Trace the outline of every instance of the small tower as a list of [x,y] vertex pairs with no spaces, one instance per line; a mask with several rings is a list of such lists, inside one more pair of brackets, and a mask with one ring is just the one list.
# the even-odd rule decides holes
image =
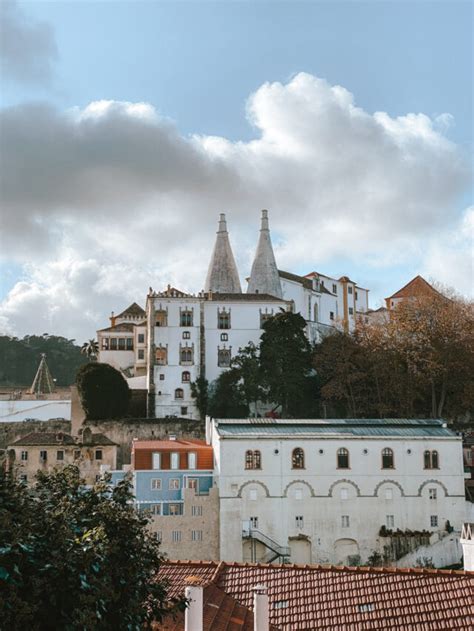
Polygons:
[[270,295],[279,298],[283,298],[281,284],[272,246],[270,234],[267,210],[262,210],[260,235],[255,256],[252,267],[247,293],[252,294],[261,293]]
[[46,354],[42,352],[40,362],[32,385],[29,391],[29,393],[38,395],[49,394],[55,391],[55,384],[46,362]]
[[225,215],[223,212],[220,216],[216,240],[207,275],[205,286],[205,292],[228,293],[242,293],[238,272],[230,244],[227,228]]

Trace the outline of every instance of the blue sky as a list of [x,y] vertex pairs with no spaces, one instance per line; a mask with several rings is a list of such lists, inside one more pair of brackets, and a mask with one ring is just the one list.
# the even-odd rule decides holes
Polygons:
[[[355,105],[369,115],[383,111],[392,119],[422,113],[435,122],[436,133],[454,143],[456,156],[467,170],[472,163],[472,79],[473,75],[472,2],[226,2],[18,2],[17,8],[30,23],[46,23],[57,52],[48,56],[49,72],[29,80],[8,75],[2,82],[1,107],[15,113],[26,105],[52,104],[56,113],[85,108],[93,101],[148,102],[162,119],[171,120],[181,138],[217,136],[231,143],[246,143],[261,136],[263,127],[250,123],[245,102],[267,82],[288,86],[299,72],[322,79],[330,86],[340,86],[353,95]],[[292,227],[283,221],[284,210],[275,209],[274,240],[286,266],[292,265],[292,271],[303,272],[316,268],[331,275],[347,274],[372,289],[374,305],[418,273],[430,275],[468,294],[472,285],[472,268],[469,264],[471,223],[465,211],[472,202],[469,181],[465,174],[448,176],[445,206],[435,210],[431,231],[420,227],[430,223],[429,211],[423,211],[409,234],[398,234],[392,219],[393,207],[379,210],[387,229],[367,233],[367,247],[331,249],[328,241],[335,232],[329,225],[319,234],[317,203],[313,215],[306,213],[299,230],[314,229],[314,249],[306,242],[299,257],[289,255]],[[39,252],[33,242],[29,250],[10,248],[2,260],[3,320],[7,329],[25,333],[30,321],[20,318],[18,309],[27,309],[33,295],[33,304],[46,312],[40,328],[48,324],[62,328],[61,320],[51,315],[51,304],[43,306],[38,297],[43,286],[51,301],[61,291],[54,287],[54,270],[65,270],[68,265],[93,261],[112,267],[123,261],[119,248],[110,248],[103,256],[74,241],[75,219],[82,230],[94,231],[95,201],[75,212],[74,219],[57,214],[52,217],[30,204],[27,219],[55,229],[55,242]],[[235,238],[243,266],[247,264],[248,218],[229,194],[228,214],[234,213]],[[206,191],[207,214],[199,215],[211,242],[221,197],[212,208],[213,192]],[[115,290],[106,304],[98,300],[79,336],[93,329],[101,311],[122,295]],[[419,170],[432,171],[431,159],[442,174],[438,158],[423,149],[416,158]],[[159,275],[158,285],[173,266],[156,263],[148,269]],[[188,266],[188,260],[179,249],[168,252],[178,266]],[[331,196],[351,207],[351,191]],[[445,270],[439,263],[439,253],[451,247]],[[365,238],[352,223],[347,225],[358,241]],[[258,116],[274,112],[266,100]],[[64,303],[58,302],[55,313],[69,313]],[[100,202],[101,214],[105,204],[112,214],[114,201]],[[437,241],[436,230],[449,239],[449,243]],[[376,208],[367,220],[378,222]],[[4,205],[8,213],[16,213],[15,206]],[[259,206],[252,209],[258,223]],[[323,208],[330,214],[329,197]],[[416,201],[414,213],[424,203]],[[183,274],[172,273],[182,283]],[[70,334],[75,332],[66,326],[61,329]],[[50,270],[42,277],[41,266]],[[344,176],[341,172],[340,187],[344,187]],[[345,226],[343,214],[337,220]],[[145,269],[135,261],[136,269]]]

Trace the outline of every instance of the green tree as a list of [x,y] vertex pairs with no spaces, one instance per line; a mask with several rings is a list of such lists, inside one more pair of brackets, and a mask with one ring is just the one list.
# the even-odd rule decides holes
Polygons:
[[0,470],[0,593],[1,627],[14,630],[56,631],[80,629],[84,631],[140,630],[153,620],[160,620],[171,609],[184,608],[183,601],[168,601],[166,587],[157,576],[161,560],[159,544],[146,527],[147,519],[137,513],[133,506],[130,481],[125,480],[113,488],[106,479],[87,489],[75,465],[48,474],[40,473],[35,488],[29,489],[18,483],[10,473]]
[[306,323],[302,315],[282,311],[265,322],[263,326],[264,331],[261,337],[260,352],[260,363],[264,387],[268,388],[268,398],[281,406],[283,416],[312,416],[317,406],[317,382],[312,365],[311,354],[311,346],[305,334]]
[[257,411],[258,401],[266,400],[266,393],[262,383],[262,373],[260,365],[259,348],[251,341],[248,345],[240,349],[237,355],[232,359],[231,364],[232,368],[238,376],[240,380],[240,392],[248,408],[253,405],[256,413]]
[[127,412],[131,394],[127,383],[121,373],[108,364],[94,362],[85,365],[78,371],[76,381],[81,402],[87,419],[94,420],[123,417]]
[[81,348],[81,353],[87,357],[91,361],[97,361],[97,357],[99,352],[99,347],[98,343],[95,339],[91,339],[87,342],[84,342]]
[[209,410],[210,415],[216,418],[246,418],[249,414],[249,410],[244,397],[240,383],[240,376],[235,370],[231,369],[222,373],[211,385],[210,391]]
[[191,396],[195,399],[196,403],[201,419],[204,419],[206,415],[208,410],[209,398],[209,385],[207,380],[203,376],[199,376],[195,381],[191,383]]

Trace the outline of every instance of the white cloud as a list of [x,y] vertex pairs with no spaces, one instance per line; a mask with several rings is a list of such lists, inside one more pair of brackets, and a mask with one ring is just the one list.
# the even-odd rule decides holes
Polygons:
[[242,277],[247,274],[258,234],[259,209],[269,208],[279,266],[294,269],[304,266],[330,271],[337,257],[380,268],[416,259],[427,271],[435,266],[418,251],[428,242],[434,253],[440,235],[457,229],[460,196],[467,185],[467,169],[458,148],[441,133],[451,121],[448,114],[432,119],[420,113],[393,118],[383,112],[371,114],[356,106],[351,92],[302,72],[286,84],[265,83],[248,100],[247,111],[256,133],[251,142],[233,142],[221,137],[184,137],[148,103],[100,101],[62,113],[46,105],[19,106],[2,111],[0,120],[3,146],[0,183],[4,234],[1,245],[9,258],[30,266],[29,280],[15,287],[0,308],[0,318],[20,333],[39,331],[86,337],[105,322],[106,313],[132,299],[143,302],[148,285],[158,288],[170,283],[195,292],[202,288],[219,212],[227,212],[233,246]]

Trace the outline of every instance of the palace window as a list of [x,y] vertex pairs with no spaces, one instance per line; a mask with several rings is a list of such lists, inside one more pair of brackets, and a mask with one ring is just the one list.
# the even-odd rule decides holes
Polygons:
[[110,339],[110,349],[113,350],[117,350],[117,337],[116,339],[115,337]]
[[218,309],[218,324],[217,328],[220,329],[230,329],[231,327],[231,317],[230,310],[226,311],[224,307],[222,310]]
[[183,399],[184,397],[184,391],[182,388],[178,388],[176,389],[175,390],[175,399]]
[[185,339],[190,339],[191,335],[189,331],[184,331],[182,335],[182,338]]
[[155,356],[156,364],[159,365],[167,365],[167,348],[163,347],[157,347],[155,351]]
[[145,339],[145,335],[143,334],[138,334],[138,343],[144,343]]
[[191,373],[188,371],[183,371],[182,374],[182,382],[185,383],[190,382],[191,378]]
[[394,467],[394,457],[393,450],[389,448],[384,448],[382,451],[382,469],[393,469]]
[[303,449],[298,447],[293,450],[292,455],[292,468],[295,469],[303,469],[305,468],[304,457],[304,453]]
[[158,516],[162,514],[162,508],[161,504],[150,504],[144,509],[152,515],[156,515]]
[[168,324],[167,319],[168,315],[166,310],[157,310],[155,313],[155,322],[157,327],[166,327]]
[[102,338],[101,339],[101,346],[102,350],[109,350],[109,339],[108,337],[104,337]]
[[250,527],[254,529],[258,529],[258,516],[251,516],[249,520],[250,522]]
[[193,505],[191,508],[191,512],[192,516],[202,516],[202,505]]
[[192,365],[193,363],[193,347],[190,347],[186,346],[184,347],[180,347],[180,364],[183,365]]
[[119,338],[118,341],[118,350],[125,350],[125,338]]
[[431,515],[430,518],[430,525],[432,528],[437,527],[438,527],[438,516],[436,515]]
[[185,327],[192,327],[193,325],[193,311],[191,310],[186,309],[181,311],[180,312],[180,326]]
[[182,535],[181,531],[172,531],[172,541],[176,543],[179,542],[181,542],[182,536]]
[[226,368],[230,367],[231,363],[231,348],[224,348],[222,349],[218,348],[218,366],[221,367],[226,367]]
[[349,451],[345,448],[340,448],[337,453],[337,468],[344,469],[348,469],[349,467]]
[[220,340],[225,342],[228,341],[228,334],[226,333],[221,333],[220,338]]
[[258,450],[247,450],[245,454],[245,469],[261,469],[261,452]]
[[158,452],[154,452],[152,455],[152,468],[155,469],[161,469],[161,454]]
[[355,300],[358,300],[358,293],[359,292],[355,291]]
[[304,521],[303,516],[295,516],[295,525],[297,529],[303,529],[304,523]]
[[133,350],[133,338],[126,338],[126,349],[129,350]]
[[395,524],[394,521],[394,515],[386,515],[386,524],[387,528],[393,528]]
[[179,453],[177,452],[172,452],[171,455],[171,469],[175,470],[179,469]]
[[426,450],[424,453],[424,468],[427,469],[437,469],[439,468],[439,464],[438,453],[435,449],[435,451]]
[[188,478],[187,483],[187,488],[189,489],[193,489],[196,493],[197,495],[199,492],[199,479],[197,478]]
[[156,540],[161,543],[162,541],[162,531],[156,531],[155,534]]
[[319,322],[319,311],[318,304],[315,304],[314,307],[314,320],[315,322]]
[[170,503],[168,507],[169,507],[169,515],[174,516],[178,516],[183,514],[183,508],[182,504],[177,503],[179,504]]
[[334,320],[334,312],[331,311],[330,314],[330,320]]
[[202,541],[202,537],[203,531],[201,530],[192,530],[191,537],[192,541]]
[[76,460],[80,459],[81,455],[81,450],[79,449],[75,450],[73,455],[75,461]]
[[350,315],[353,315],[354,311],[352,307],[348,307],[350,308],[348,310]]
[[352,286],[348,286],[348,293],[351,294],[353,293],[353,289]]
[[165,379],[165,375],[164,373],[160,373],[159,376],[159,380],[164,381]]
[[185,406],[184,406],[180,408],[180,413],[183,417],[184,416],[188,414],[188,408]]
[[143,360],[144,358],[144,349],[139,349],[138,352],[138,358],[139,360]]

